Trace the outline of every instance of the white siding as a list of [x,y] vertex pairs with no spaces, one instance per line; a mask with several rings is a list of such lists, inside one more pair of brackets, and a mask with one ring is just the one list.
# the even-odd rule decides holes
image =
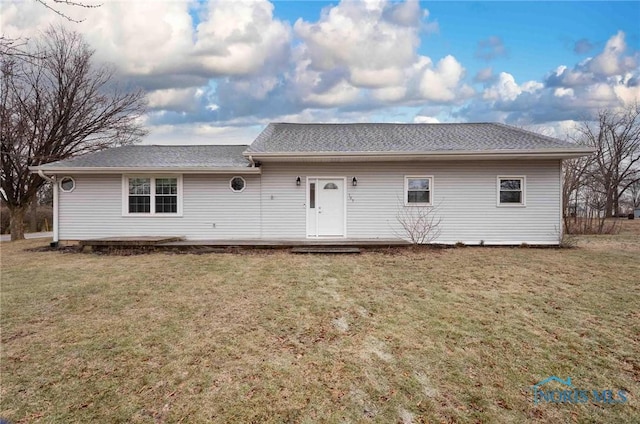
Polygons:
[[[296,186],[295,181],[299,175],[304,183],[306,176],[323,177],[347,176],[347,238],[392,238],[402,234],[396,218],[398,208],[403,206],[404,175],[433,175],[433,201],[441,218],[441,235],[437,243],[453,243],[478,244],[482,241],[488,244],[557,244],[560,225],[560,164],[557,160],[538,161],[414,162],[362,163],[309,163],[305,164],[263,163],[262,188],[262,218],[263,238],[303,238],[305,229],[306,191],[304,185]],[[526,176],[526,207],[497,207],[497,179],[499,175]],[[355,188],[350,183],[353,176],[357,176],[358,184]]]
[[[60,240],[73,240],[113,236],[178,235],[193,239],[306,239],[306,177],[347,177],[347,238],[394,238],[402,234],[396,219],[398,208],[403,206],[404,175],[433,175],[433,201],[442,220],[439,243],[494,244],[557,244],[560,224],[560,164],[558,160],[540,161],[525,161],[428,162],[348,163],[263,163],[262,175],[243,175],[248,185],[242,193],[234,193],[229,188],[230,175],[183,175],[183,217],[122,217],[122,177],[118,175],[73,175],[77,185],[72,193],[60,193]],[[497,207],[497,176],[526,176],[526,207]],[[350,185],[354,175],[358,180],[357,188]],[[302,181],[301,186],[295,186],[298,175]]]
[[244,191],[237,193],[230,190],[229,181],[233,175],[183,175],[183,217],[159,216],[150,217],[134,216],[122,217],[122,175],[73,175],[77,186],[72,193],[60,193],[60,206],[59,237],[63,240],[77,240],[115,236],[169,235],[184,236],[190,239],[223,239],[260,238],[260,175],[243,175],[247,185]]

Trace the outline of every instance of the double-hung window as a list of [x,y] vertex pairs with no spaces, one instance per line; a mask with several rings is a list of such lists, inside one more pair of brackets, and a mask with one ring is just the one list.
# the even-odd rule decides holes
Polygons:
[[168,216],[181,214],[181,191],[182,181],[180,176],[125,176],[123,182],[123,214],[131,216],[149,215]]
[[155,213],[163,213],[176,214],[178,211],[177,204],[178,206],[177,178],[157,178],[155,181]]
[[523,176],[512,177],[511,175],[506,177],[498,177],[498,206],[525,206],[525,177]]
[[429,176],[405,176],[405,205],[410,206],[432,206],[433,186],[433,177]]

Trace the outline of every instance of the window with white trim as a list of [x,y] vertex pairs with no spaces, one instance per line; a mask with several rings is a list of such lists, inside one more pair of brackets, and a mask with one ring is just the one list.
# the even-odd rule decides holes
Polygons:
[[135,216],[138,215],[161,215],[168,216],[181,214],[181,176],[159,176],[155,177],[145,176],[124,176],[123,187],[125,194],[123,197],[123,214]]
[[232,191],[237,192],[241,192],[245,189],[246,185],[246,182],[243,177],[238,176],[234,177],[230,180],[230,187]]
[[432,206],[433,177],[429,176],[405,176],[405,205],[410,206]]
[[521,176],[508,176],[506,177],[498,177],[498,206],[525,206],[525,177]]
[[157,178],[155,181],[155,213],[177,213],[177,178]]
[[66,176],[65,175],[60,181],[59,185],[62,192],[72,192],[75,188],[75,181],[72,177]]

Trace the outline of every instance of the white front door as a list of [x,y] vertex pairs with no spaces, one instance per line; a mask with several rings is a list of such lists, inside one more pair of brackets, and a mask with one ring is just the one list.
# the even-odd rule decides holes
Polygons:
[[307,206],[307,232],[309,237],[343,237],[345,234],[345,178],[308,178],[308,192],[309,196]]

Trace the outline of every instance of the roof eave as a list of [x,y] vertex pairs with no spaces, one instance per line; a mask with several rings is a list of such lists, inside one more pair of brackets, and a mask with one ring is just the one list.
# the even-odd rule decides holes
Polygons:
[[421,152],[317,152],[248,152],[242,153],[247,157],[251,156],[253,160],[292,161],[298,160],[319,161],[343,161],[347,160],[360,161],[394,161],[417,160],[480,160],[503,159],[569,159],[594,154],[595,149],[540,149],[518,150],[470,151],[443,151]]
[[261,174],[261,168],[257,167],[73,167],[71,166],[63,167],[33,166],[28,169],[34,173],[40,171],[50,175],[63,174],[119,174],[128,173],[132,174],[141,173],[190,174]]

